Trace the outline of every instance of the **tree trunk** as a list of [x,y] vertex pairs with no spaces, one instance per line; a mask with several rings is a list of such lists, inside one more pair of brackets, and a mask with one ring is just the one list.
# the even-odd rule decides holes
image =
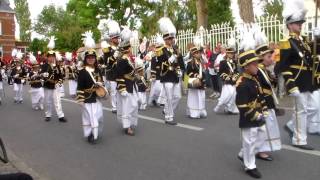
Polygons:
[[196,0],[197,17],[197,28],[198,30],[200,26],[204,26],[202,27],[207,28],[208,24],[208,7],[207,0]]
[[254,22],[254,18],[253,5],[252,0],[238,0],[238,4],[239,8],[240,16],[242,19],[244,23],[250,23]]

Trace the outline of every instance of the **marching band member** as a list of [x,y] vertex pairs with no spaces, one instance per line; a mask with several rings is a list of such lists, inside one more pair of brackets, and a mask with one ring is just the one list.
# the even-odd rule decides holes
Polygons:
[[66,72],[65,74],[64,61],[64,60],[61,54],[57,51],[56,54],[57,66],[58,70],[59,68],[61,73],[62,73],[62,78],[63,76],[61,83],[59,87],[59,92],[61,93],[61,97],[64,97],[65,95],[64,85],[63,83],[65,76]]
[[223,84],[222,88],[221,95],[215,108],[214,107],[214,112],[218,113],[219,112],[224,112],[228,114],[236,114],[240,113],[236,106],[235,102],[236,92],[235,84],[238,78],[239,74],[237,70],[237,64],[235,58],[235,52],[236,42],[234,37],[231,37],[228,41],[228,48],[226,48],[226,54],[225,59],[220,62],[219,65],[219,74],[223,82]]
[[135,69],[130,59],[131,50],[131,46],[129,40],[131,31],[126,28],[121,32],[122,40],[120,44],[119,48],[121,55],[117,62],[116,70],[117,74],[116,78],[117,84],[117,91],[118,89],[117,98],[117,116],[118,120],[122,123],[122,126],[126,135],[133,136],[135,135],[135,129],[138,123],[138,101],[137,88],[135,80]]
[[278,122],[275,111],[276,105],[278,101],[273,87],[275,83],[275,79],[271,78],[271,72],[266,69],[273,65],[272,55],[274,51],[270,49],[268,45],[268,41],[266,36],[259,26],[256,26],[255,35],[256,47],[256,53],[258,57],[262,59],[261,65],[259,63],[258,69],[257,78],[261,86],[263,94],[264,99],[265,99],[268,110],[268,115],[265,120],[266,122],[266,133],[267,137],[264,143],[259,150],[261,153],[258,154],[257,157],[264,160],[271,161],[273,160],[271,156],[263,152],[267,152],[276,151],[281,149],[281,141],[279,127]]
[[30,52],[29,58],[32,65],[32,70],[28,75],[29,83],[31,87],[30,91],[31,95],[32,108],[35,110],[43,110],[44,108],[43,104],[44,98],[44,92],[42,82],[42,78],[40,72],[40,67],[37,61],[35,56],[31,53]]
[[68,52],[66,52],[65,56],[67,60],[68,62],[69,60],[69,64],[66,69],[68,71],[66,71],[68,75],[67,74],[68,79],[69,91],[69,95],[72,97],[76,97],[77,81],[77,70],[75,65],[73,61],[72,60],[72,53]]
[[243,162],[245,169],[246,173],[250,176],[256,178],[261,178],[261,174],[256,167],[255,158],[257,152],[258,154],[258,150],[264,142],[266,138],[265,116],[268,114],[266,104],[264,99],[262,95],[262,89],[256,77],[258,70],[258,61],[260,60],[256,55],[254,50],[255,48],[255,43],[252,32],[248,31],[244,33],[240,47],[243,51],[239,56],[239,64],[243,69],[244,71],[241,75],[236,84],[236,104],[240,111],[240,115],[239,126],[241,130],[242,143],[242,147],[237,157]]
[[196,46],[195,46],[190,49],[191,57],[192,58],[188,63],[186,72],[189,77],[188,88],[187,109],[187,115],[191,118],[203,118],[207,117],[207,114],[205,106],[205,75],[202,68],[203,68],[201,57],[200,47]]
[[314,120],[311,119],[317,118],[317,115],[320,109],[316,106],[317,102],[313,94],[316,88],[312,83],[312,54],[310,46],[308,44],[307,37],[301,36],[302,25],[305,21],[305,15],[307,10],[305,9],[303,0],[297,0],[293,2],[289,1],[284,1],[284,5],[283,16],[290,33],[288,38],[280,41],[280,70],[285,80],[285,83],[290,96],[294,99],[294,112],[291,120],[286,124],[286,128],[292,136],[292,146],[306,150],[313,150],[314,148],[307,144],[307,123]]
[[1,97],[3,93],[4,89],[3,88],[3,80],[5,76],[5,67],[2,63],[2,61],[0,61],[0,106],[2,104],[2,100]]
[[19,49],[16,56],[17,60],[15,63],[16,64],[14,68],[11,73],[11,75],[14,79],[14,85],[13,89],[15,92],[14,102],[17,103],[23,103],[23,85],[24,85],[27,74],[26,70],[23,66],[23,58],[22,60],[23,55]]
[[146,110],[147,102],[147,97],[146,92],[148,88],[148,86],[145,77],[144,78],[145,73],[144,69],[145,67],[143,62],[144,61],[140,59],[136,59],[135,62],[135,71],[137,75],[136,76],[136,82],[138,89],[138,94],[139,104],[140,102],[139,110]]
[[84,34],[84,38],[83,42],[86,48],[84,59],[84,68],[79,71],[77,89],[77,100],[82,108],[82,121],[84,136],[87,138],[88,142],[93,144],[97,143],[98,138],[100,133],[102,133],[103,121],[103,114],[102,105],[98,98],[97,100],[96,87],[103,87],[102,75],[98,67],[97,57],[94,49],[95,47],[95,43],[92,37],[92,32],[90,31]]
[[[158,99],[160,98],[161,88],[162,90],[162,85],[160,81],[160,67],[161,65],[158,60],[156,56],[152,56],[151,61],[151,79],[150,77],[151,85],[150,92],[148,102],[149,105],[154,104],[152,105],[157,106],[158,104]],[[155,48],[159,48],[163,46],[164,42],[163,43],[163,39],[158,33],[157,35],[155,47]]]
[[116,74],[115,70],[116,68],[116,60],[119,54],[118,48],[120,35],[120,28],[119,24],[115,21],[113,20],[109,20],[106,25],[107,33],[109,41],[109,45],[107,48],[103,48],[103,54],[104,63],[106,67],[106,74],[107,84],[109,85],[110,91],[110,97],[112,109],[112,112],[115,113],[117,112],[117,97],[116,93],[117,93],[116,87],[117,89],[117,84],[115,76]]
[[41,68],[41,73],[43,77],[44,81],[43,87],[44,85],[45,103],[46,103],[45,110],[45,121],[50,121],[51,119],[53,109],[55,109],[60,122],[67,122],[67,120],[64,116],[61,103],[61,95],[59,91],[59,86],[61,85],[63,78],[64,78],[60,68],[57,67],[56,62],[56,58],[55,51],[53,51],[55,44],[54,40],[55,40],[54,36],[51,36],[48,46],[49,50],[47,54],[47,61]]
[[181,85],[179,82],[179,78],[182,77],[182,73],[179,64],[177,60],[177,54],[174,54],[174,50],[173,47],[174,43],[174,39],[176,32],[176,28],[168,17],[163,17],[158,21],[161,33],[163,34],[163,38],[166,44],[161,48],[157,49],[157,53],[156,51],[158,61],[161,63],[160,82],[163,83],[163,90],[165,94],[166,100],[164,109],[165,119],[165,123],[169,125],[177,125],[177,123],[174,119],[174,112],[178,105],[179,101],[181,98]]

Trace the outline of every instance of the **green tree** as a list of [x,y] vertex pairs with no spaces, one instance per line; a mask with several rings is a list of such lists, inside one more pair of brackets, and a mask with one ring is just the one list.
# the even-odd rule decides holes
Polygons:
[[14,0],[16,16],[19,26],[20,35],[20,39],[23,41],[31,42],[31,30],[32,29],[31,24],[30,13],[27,0]]
[[283,5],[281,1],[282,0],[274,0],[272,1],[267,1],[265,6],[264,8],[265,16],[272,15],[277,15],[277,16],[281,22],[283,20],[282,13],[283,9]]
[[32,52],[37,53],[38,51],[45,52],[47,44],[48,43],[44,40],[36,38],[34,38],[31,42],[29,46],[29,51]]

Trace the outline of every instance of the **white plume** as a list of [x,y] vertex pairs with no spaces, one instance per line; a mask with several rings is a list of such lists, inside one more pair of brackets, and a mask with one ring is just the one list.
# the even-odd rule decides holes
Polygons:
[[159,46],[157,47],[164,45],[164,41],[161,35],[158,33],[156,36],[156,41],[155,42],[156,46]]
[[118,22],[109,19],[107,25],[108,33],[109,37],[113,35],[120,34],[121,30],[120,31],[120,27],[118,23]]
[[110,46],[106,41],[102,41],[101,44],[101,49],[104,49],[110,47]]
[[121,40],[124,41],[130,41],[130,39],[132,36],[132,32],[127,26],[123,26],[123,30],[121,32]]
[[195,46],[199,48],[200,47],[202,46],[202,42],[200,36],[195,36],[193,41]]
[[16,57],[18,51],[16,51],[18,50],[14,48],[12,51],[11,55],[12,57]]
[[228,48],[231,48],[236,49],[236,40],[233,33],[229,36],[231,37],[227,40],[227,44]]
[[49,39],[49,42],[47,46],[49,50],[53,50],[55,47],[55,42],[56,38],[53,36],[52,35]]
[[32,65],[38,64],[38,63],[35,56],[34,56],[32,52],[30,53],[29,54],[29,60]]
[[241,34],[240,50],[241,49],[245,51],[252,50],[256,49],[255,48],[255,43],[253,31],[250,24],[246,24],[245,26],[244,24],[243,30]]
[[62,54],[61,56],[60,52],[57,51],[55,52],[56,58],[57,61],[62,61]]
[[176,29],[171,20],[167,17],[163,17],[158,21],[160,32],[163,34],[168,34],[168,33],[172,34],[176,34]]
[[263,32],[261,28],[258,24],[254,24],[253,26],[254,32],[254,36],[256,44],[256,47],[266,44],[268,44],[268,39],[265,34],[264,31]]
[[72,53],[71,52],[67,52],[66,51],[65,56],[68,61],[71,61],[72,59]]
[[82,33],[83,38],[82,38],[84,46],[88,49],[94,49],[95,47],[95,42],[93,38],[93,33],[90,31],[85,32],[83,35]]
[[21,50],[18,50],[16,56],[17,59],[21,60],[23,56],[23,52],[22,54]]
[[304,0],[283,0],[283,9],[282,16],[286,19],[291,16],[291,19],[300,19],[301,17],[305,17],[306,13],[307,13],[307,9],[306,9],[304,4]]
[[142,67],[144,67],[144,63],[142,59],[138,58],[136,58],[135,61],[135,67],[136,69]]

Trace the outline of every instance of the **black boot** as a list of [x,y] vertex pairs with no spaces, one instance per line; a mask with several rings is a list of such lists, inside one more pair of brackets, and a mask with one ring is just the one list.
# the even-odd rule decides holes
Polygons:
[[257,168],[253,168],[255,169],[246,170],[246,173],[250,176],[254,178],[257,178],[258,179],[262,177],[261,173],[259,172]]
[[90,143],[93,143],[94,139],[94,137],[92,133],[87,137],[87,141]]
[[48,122],[51,120],[51,117],[45,117],[45,121]]
[[173,121],[165,121],[165,124],[172,125],[177,125],[177,122]]
[[60,119],[59,117],[59,121],[63,123],[67,122],[67,119],[65,117],[61,117]]

